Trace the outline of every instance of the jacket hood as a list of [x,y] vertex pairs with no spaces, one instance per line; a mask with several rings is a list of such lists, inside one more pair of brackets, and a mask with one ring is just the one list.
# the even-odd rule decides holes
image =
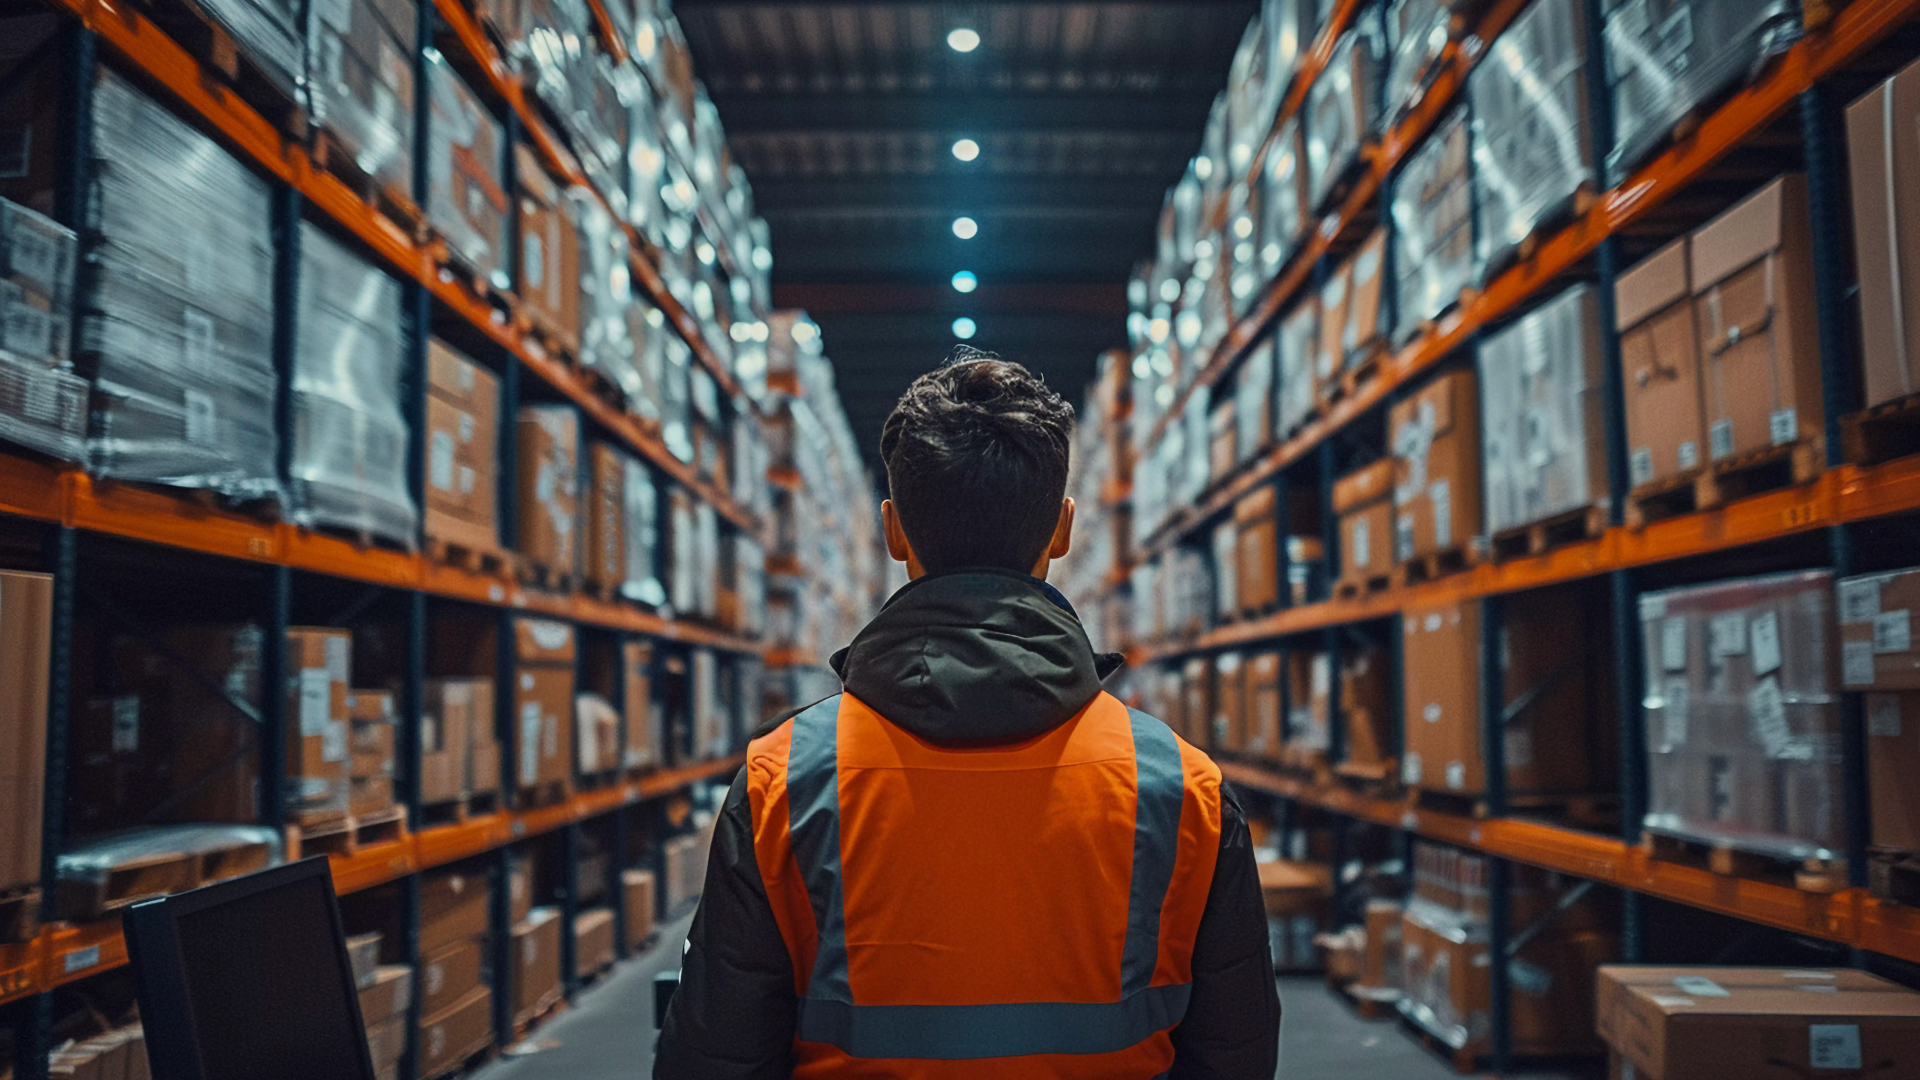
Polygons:
[[849,646],[831,660],[846,689],[895,724],[922,738],[941,743],[1018,741],[1045,733],[1079,713],[1101,690],[1101,680],[1123,664],[1117,653],[1096,657],[1076,613],[1059,592],[1039,579],[1012,571],[978,568],[923,576],[897,591]]

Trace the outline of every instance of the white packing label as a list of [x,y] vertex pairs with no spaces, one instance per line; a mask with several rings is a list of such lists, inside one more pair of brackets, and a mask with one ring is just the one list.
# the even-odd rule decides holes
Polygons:
[[63,971],[69,974],[99,965],[102,950],[98,944],[63,954]]
[[1663,729],[1663,752],[1672,752],[1685,745],[1688,737],[1690,687],[1686,679],[1669,679],[1666,684],[1664,692],[1665,706],[1662,713]]
[[183,388],[184,436],[187,442],[199,445],[212,445],[218,442],[216,409],[213,397],[202,391],[191,388]]
[[1664,618],[1667,614],[1666,596],[1659,594],[1643,594],[1638,601],[1638,607],[1640,618],[1644,621],[1651,621]]
[[1838,592],[1841,623],[1857,623],[1871,620],[1880,613],[1880,579],[1876,577],[1844,580],[1839,583]]
[[1765,675],[1778,669],[1782,665],[1778,629],[1778,617],[1776,612],[1768,611],[1752,620],[1749,627],[1751,652],[1754,674]]
[[346,687],[351,683],[350,674],[350,640],[344,636],[330,636],[325,639],[323,653],[326,670],[330,678]]
[[1445,771],[1446,786],[1451,790],[1461,790],[1465,784],[1465,771],[1464,764],[1458,761],[1448,762]]
[[1404,755],[1402,766],[1402,779],[1404,783],[1415,784],[1421,782],[1423,773],[1421,756],[1418,752],[1410,751]]
[[1894,694],[1870,694],[1865,696],[1865,705],[1869,735],[1876,737],[1899,738],[1902,733],[1902,720],[1899,696]]
[[1729,417],[1714,421],[1709,430],[1709,445],[1711,456],[1715,460],[1732,455],[1734,445],[1732,423]]
[[1873,641],[1845,641],[1842,646],[1843,672],[1843,683],[1848,686],[1873,686],[1876,680]]
[[1883,612],[1875,616],[1873,622],[1873,649],[1876,654],[1905,652],[1911,649],[1910,619],[1908,609],[1900,609],[1893,611]]
[[1397,515],[1394,522],[1395,534],[1395,559],[1404,560],[1412,558],[1414,553],[1414,526],[1410,516]]
[[1679,444],[1677,451],[1677,461],[1680,468],[1689,469],[1697,467],[1699,463],[1699,456],[1697,443],[1689,439]]
[[1662,667],[1664,671],[1685,671],[1687,666],[1688,642],[1687,621],[1684,616],[1669,616],[1662,621],[1660,638]]
[[522,242],[524,249],[523,263],[526,286],[531,290],[538,290],[544,288],[545,273],[543,240],[537,231],[529,229],[523,232]]
[[183,361],[189,370],[202,374],[212,374],[216,368],[216,323],[210,316],[194,308],[188,307],[183,310]]
[[[589,722],[576,723],[576,731],[578,742],[577,754],[584,772],[592,772],[600,757],[597,736],[598,724]],[[1216,725],[1224,726],[1224,720],[1216,719]]]
[[1788,726],[1783,697],[1777,677],[1768,676],[1756,684],[1747,696],[1747,709],[1754,734],[1769,758],[1778,758],[1785,754],[1791,741],[1791,733]]
[[1442,707],[1437,703],[1430,702],[1425,705],[1422,711],[1423,719],[1429,723],[1438,723],[1442,716]]
[[1697,1003],[1690,997],[1675,995],[1652,994],[1648,996],[1654,1004],[1664,1008],[1693,1006]]
[[136,753],[139,748],[139,730],[140,698],[136,695],[124,695],[112,698],[112,723],[111,748],[114,753]]
[[1733,612],[1713,617],[1708,623],[1710,655],[1716,659],[1746,654],[1747,648],[1747,621],[1743,612]]
[[1807,971],[1788,971],[1782,972],[1782,978],[1797,980],[1834,981],[1836,977],[1832,972],[1805,970]]
[[1429,487],[1429,495],[1432,506],[1436,544],[1442,549],[1451,545],[1451,522],[1450,489],[1449,480],[1442,479],[1433,482]]
[[331,681],[325,668],[307,668],[300,671],[298,677],[299,701],[299,729],[302,737],[324,737],[331,718]]
[[1351,548],[1350,555],[1352,565],[1357,568],[1367,567],[1369,560],[1370,536],[1370,525],[1366,518],[1356,520],[1351,531]]
[[1809,1066],[1814,1069],[1859,1069],[1863,1068],[1859,1026],[1855,1024],[1810,1024],[1808,1028],[1809,1042]]
[[535,783],[539,774],[539,749],[541,730],[541,715],[538,701],[529,701],[522,704],[520,718],[519,773],[521,783],[526,786]]
[[550,620],[524,620],[522,624],[527,628],[536,645],[541,649],[547,651],[557,651],[568,647],[572,640],[572,629],[569,624]]
[[322,757],[324,761],[335,762],[345,760],[347,753],[347,721],[330,720],[322,733]]
[[1778,446],[1792,442],[1800,434],[1796,411],[1790,407],[1771,412],[1769,419],[1769,433],[1772,444]]
[[434,488],[445,491],[452,491],[454,487],[455,459],[455,440],[451,433],[441,430],[431,432],[429,451],[429,482]]
[[1711,979],[1704,976],[1676,976],[1672,981],[1675,987],[1691,997],[1731,997],[1729,992]]
[[1638,485],[1650,481],[1653,477],[1653,460],[1651,448],[1641,447],[1634,450],[1630,456],[1630,479],[1633,484]]

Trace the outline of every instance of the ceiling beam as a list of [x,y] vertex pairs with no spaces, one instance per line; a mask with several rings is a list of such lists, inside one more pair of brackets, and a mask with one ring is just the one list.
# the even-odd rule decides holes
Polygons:
[[944,176],[921,178],[854,179],[784,179],[755,186],[756,211],[770,219],[781,212],[835,206],[962,208],[984,210],[995,207],[1074,206],[1096,205],[1140,207],[1147,216],[1156,215],[1167,190],[1167,181],[1160,178],[1112,178],[1065,175],[1045,177]]
[[1079,314],[1124,316],[1128,310],[1125,283],[982,284],[973,294],[962,296],[945,284],[914,284],[794,283],[774,286],[774,305],[783,308],[804,308],[813,316],[861,313],[971,315],[1002,314]]
[[1072,7],[1137,8],[1205,8],[1254,11],[1259,6],[1256,0],[989,0],[985,2],[959,5],[925,0],[675,0],[672,7],[677,14],[718,9],[814,7],[819,8],[884,6],[902,8],[924,8],[938,11],[971,10],[976,13],[994,8]]
[[1191,133],[1196,142],[1206,123],[1213,93],[1127,92],[1000,92],[976,90],[964,93],[911,91],[895,93],[815,94],[716,92],[713,98],[729,136],[797,132],[933,131],[957,135],[1047,131],[1143,133],[1157,131]]

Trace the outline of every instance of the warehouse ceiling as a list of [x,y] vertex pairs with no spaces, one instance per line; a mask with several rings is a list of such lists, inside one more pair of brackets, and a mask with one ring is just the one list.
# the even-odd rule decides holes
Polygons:
[[[1206,117],[1257,0],[1082,3],[1010,0],[976,5],[848,0],[679,0],[675,5],[701,75],[773,234],[775,303],[808,309],[821,325],[850,421],[871,457],[885,415],[911,378],[940,362],[956,343],[953,322],[964,315],[978,324],[971,344],[1028,363],[1077,404],[1098,352],[1124,344],[1125,285],[1135,262],[1150,255],[1162,197],[1198,149]],[[978,47],[960,53],[947,40],[956,28],[976,31]],[[962,295],[951,282],[963,269],[977,276],[978,289]],[[956,158],[955,143],[965,138],[978,145],[973,161]],[[977,234],[962,240],[953,225],[963,215],[977,223]]]

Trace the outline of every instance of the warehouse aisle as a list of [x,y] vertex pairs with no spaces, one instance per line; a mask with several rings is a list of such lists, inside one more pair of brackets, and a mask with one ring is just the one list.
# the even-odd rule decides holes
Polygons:
[[[1280,1080],[1457,1080],[1460,1074],[1401,1032],[1396,1022],[1363,1020],[1329,993],[1323,980],[1312,976],[1281,977],[1279,987],[1283,1007],[1280,1070]],[[1557,1072],[1511,1074],[1507,1080],[1586,1080],[1578,1074]]]

